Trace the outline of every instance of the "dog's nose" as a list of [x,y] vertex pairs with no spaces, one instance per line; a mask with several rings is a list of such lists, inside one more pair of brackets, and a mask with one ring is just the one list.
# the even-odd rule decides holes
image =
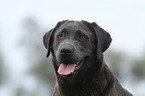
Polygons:
[[65,45],[61,47],[60,50],[60,54],[63,55],[71,55],[73,50],[72,46],[68,45]]

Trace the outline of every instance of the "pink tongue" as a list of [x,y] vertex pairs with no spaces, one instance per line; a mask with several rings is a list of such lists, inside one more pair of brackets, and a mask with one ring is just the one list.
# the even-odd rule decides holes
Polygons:
[[71,64],[65,65],[67,64],[62,64],[59,66],[58,73],[63,75],[67,75],[73,72],[74,72],[76,64]]

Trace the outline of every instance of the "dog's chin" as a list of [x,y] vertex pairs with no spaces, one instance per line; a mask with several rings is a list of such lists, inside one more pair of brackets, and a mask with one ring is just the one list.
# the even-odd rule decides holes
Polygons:
[[88,59],[84,58],[83,59],[75,63],[67,64],[69,63],[59,63],[58,70],[57,69],[58,74],[64,78],[69,79],[75,78],[79,72],[83,69],[86,64],[85,64],[87,60]]

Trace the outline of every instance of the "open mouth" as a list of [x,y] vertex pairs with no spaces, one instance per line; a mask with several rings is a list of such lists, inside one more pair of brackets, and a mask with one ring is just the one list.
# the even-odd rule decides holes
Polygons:
[[65,64],[61,63],[58,69],[58,73],[62,75],[67,76],[71,74],[71,73],[75,73],[77,71],[83,66],[85,61],[87,60],[84,59],[76,63],[72,64]]

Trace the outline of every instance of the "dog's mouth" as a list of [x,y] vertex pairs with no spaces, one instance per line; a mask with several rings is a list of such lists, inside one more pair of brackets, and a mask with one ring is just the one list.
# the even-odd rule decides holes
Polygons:
[[73,64],[68,64],[60,63],[60,65],[57,72],[62,75],[65,76],[67,76],[71,74],[72,73],[76,73],[76,71],[78,71],[84,64],[86,60],[87,59],[83,59],[83,60],[77,62]]

